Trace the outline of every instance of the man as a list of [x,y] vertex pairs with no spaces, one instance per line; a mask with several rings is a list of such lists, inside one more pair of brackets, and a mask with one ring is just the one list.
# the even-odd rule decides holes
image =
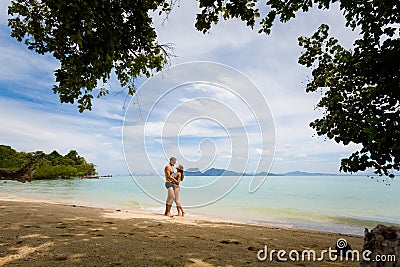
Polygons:
[[165,187],[167,188],[168,194],[166,202],[166,206],[165,215],[171,217],[172,217],[171,213],[170,212],[173,202],[174,200],[175,202],[174,184],[177,184],[178,182],[174,177],[174,173],[173,166],[174,166],[176,162],[176,158],[175,157],[171,157],[169,162],[170,163],[165,166],[164,170],[165,178],[166,178]]

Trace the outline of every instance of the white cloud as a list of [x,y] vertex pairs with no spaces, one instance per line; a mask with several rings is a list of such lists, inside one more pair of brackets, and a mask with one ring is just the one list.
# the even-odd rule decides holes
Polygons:
[[8,6],[10,5],[11,1],[12,0],[3,0],[1,1],[0,2],[0,23],[1,25],[5,25],[7,24],[8,12]]
[[40,105],[23,103],[13,100],[5,98],[0,98],[0,123],[4,126],[0,132],[0,139],[2,144],[8,144],[18,150],[29,151],[41,150],[48,153],[53,150],[57,150],[61,153],[66,154],[70,149],[75,149],[89,161],[98,165],[98,169],[100,173],[121,172],[126,173],[126,169],[123,163],[123,157],[121,143],[121,134],[115,134],[115,128],[112,124],[105,120],[94,120],[83,115],[57,114],[42,110]]
[[198,11],[198,2],[194,1],[181,1],[180,5],[174,9],[169,17],[165,22],[157,16],[154,16],[155,20],[155,25],[158,34],[158,38],[161,43],[171,43],[175,44],[175,52],[178,57],[178,61],[182,62],[194,60],[215,60],[215,51],[222,48],[227,49],[241,49],[251,44],[253,40],[257,38],[256,34],[247,28],[238,20],[232,20],[228,22],[223,21],[218,25],[214,27],[210,33],[205,35],[195,30],[195,15]]

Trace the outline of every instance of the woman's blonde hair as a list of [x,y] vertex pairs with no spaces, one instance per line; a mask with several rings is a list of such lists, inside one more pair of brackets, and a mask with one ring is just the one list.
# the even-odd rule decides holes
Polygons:
[[183,181],[184,177],[184,166],[181,164],[180,163],[177,167],[177,171],[181,173],[181,181]]

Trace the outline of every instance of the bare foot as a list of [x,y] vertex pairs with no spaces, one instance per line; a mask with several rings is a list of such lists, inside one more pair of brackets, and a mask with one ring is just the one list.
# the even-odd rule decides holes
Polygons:
[[182,215],[180,216],[184,217],[185,213],[182,209]]
[[170,217],[172,217],[174,216],[170,214],[172,213],[168,212],[163,215]]

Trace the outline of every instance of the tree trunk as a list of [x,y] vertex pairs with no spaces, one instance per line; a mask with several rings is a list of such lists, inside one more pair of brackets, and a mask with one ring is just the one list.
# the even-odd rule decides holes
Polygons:
[[[362,257],[360,264],[360,267],[400,267],[400,227],[392,226],[388,227],[383,225],[379,225],[373,229],[369,233],[368,229],[365,229],[363,252],[361,255],[366,254],[369,259],[369,261]],[[370,251],[371,253],[367,252]]]
[[41,154],[31,159],[30,162],[20,169],[15,171],[16,170],[6,170],[0,169],[0,180],[15,180],[20,182],[25,183],[26,181],[31,182],[39,162],[41,162],[44,158],[44,154]]

